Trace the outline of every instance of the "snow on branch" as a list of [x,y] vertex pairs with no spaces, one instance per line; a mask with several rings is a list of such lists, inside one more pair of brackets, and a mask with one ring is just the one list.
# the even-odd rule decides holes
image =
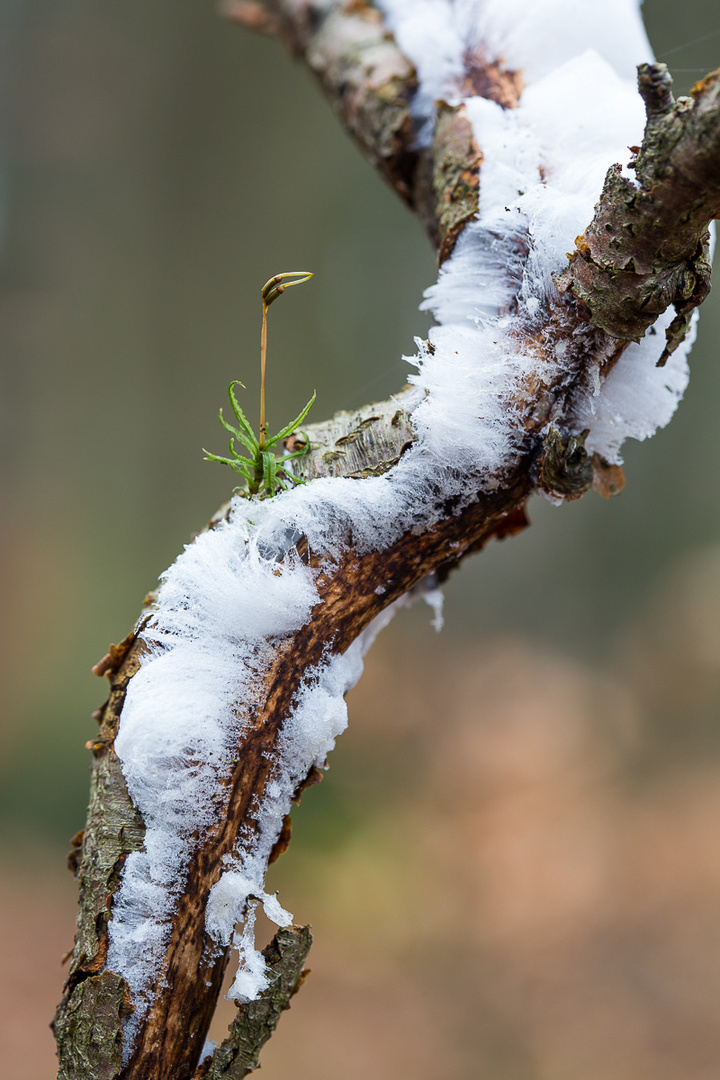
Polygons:
[[[77,858],[82,897],[76,946],[56,1024],[62,1076],[169,1080],[194,1074],[231,949],[239,955],[231,995],[244,1006],[269,994],[276,978],[253,942],[256,905],[282,928],[293,918],[264,887],[266,866],[288,845],[290,805],[318,775],[347,721],[344,695],[361,675],[363,653],[397,608],[422,595],[438,606],[437,586],[467,553],[525,526],[524,503],[539,487],[556,499],[573,499],[593,487],[607,496],[621,485],[620,448],[625,437],[645,438],[669,420],[686,385],[689,314],[707,291],[707,226],[717,210],[717,79],[706,79],[690,102],[673,102],[664,72],[652,59],[634,0],[384,0],[381,6],[326,0],[235,0],[226,11],[247,26],[277,35],[316,72],[338,112],[373,162],[424,222],[438,249],[440,274],[422,301],[438,322],[410,359],[410,386],[388,401],[308,427],[309,452],[290,464],[306,483],[271,498],[233,499],[173,564],[135,632],[99,665],[112,684],[96,741],[89,822]],[[218,1075],[228,1042],[194,1075]],[[638,62],[648,118],[634,81]]]

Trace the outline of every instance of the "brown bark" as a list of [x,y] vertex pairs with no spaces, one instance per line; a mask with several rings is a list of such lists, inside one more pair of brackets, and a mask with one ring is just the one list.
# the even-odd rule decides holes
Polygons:
[[610,167],[593,222],[578,241],[568,267],[558,278],[558,286],[578,298],[580,313],[618,339],[639,340],[658,316],[673,304],[677,314],[667,333],[667,346],[660,361],[662,365],[687,332],[691,312],[707,297],[710,288],[709,237],[707,230],[710,221],[720,215],[720,126],[717,119],[720,100],[720,71],[716,71],[695,86],[691,98],[674,99],[671,90],[672,81],[664,64],[640,66],[639,87],[646,105],[647,121],[643,143],[630,166],[635,170],[639,187],[623,176],[620,165]]
[[[128,1066],[120,1067],[121,1021],[130,1006],[126,985],[105,967],[112,904],[126,856],[143,845],[143,822],[130,800],[113,746],[127,686],[138,667],[143,645],[133,634],[97,665],[110,681],[112,694],[100,714],[100,733],[93,742],[94,766],[88,822],[76,861],[81,892],[76,943],[63,1001],[55,1020],[62,1080],[185,1080],[190,1077],[241,1076],[237,1047],[242,1043],[245,1064],[251,1069],[269,1025],[242,1011],[227,1042],[198,1069],[198,1060],[228,959],[204,931],[208,892],[221,873],[223,856],[233,852],[240,829],[256,827],[255,810],[272,773],[276,744],[306,672],[331,654],[341,654],[385,607],[432,573],[441,580],[470,552],[525,527],[524,503],[537,487],[574,499],[593,486],[608,495],[622,478],[585,454],[581,439],[571,437],[574,404],[591,380],[609,370],[648,314],[643,287],[666,271],[674,285],[652,295],[654,307],[699,301],[705,272],[700,253],[709,220],[715,215],[717,176],[715,141],[705,136],[718,117],[717,82],[713,76],[699,88],[692,106],[648,104],[648,133],[636,163],[642,191],[630,205],[626,182],[608,181],[594,219],[560,283],[562,287],[522,346],[541,354],[559,340],[568,342],[568,362],[556,384],[532,383],[522,388],[517,403],[524,420],[525,443],[492,492],[469,494],[464,480],[455,500],[439,495],[428,520],[382,551],[359,553],[350,547],[333,565],[322,563],[300,535],[291,540],[300,557],[320,568],[318,602],[307,625],[278,647],[273,667],[263,678],[252,712],[237,702],[247,726],[233,772],[217,795],[217,817],[197,846],[173,920],[165,962]],[[416,75],[384,26],[377,11],[362,1],[319,5],[303,0],[242,1],[225,5],[234,19],[280,38],[316,72],[335,107],[368,156],[430,230],[442,260],[476,209],[482,157],[461,111],[441,104],[432,151],[416,151],[409,107]],[[302,477],[378,475],[395,465],[413,438],[408,414],[417,393],[408,389],[392,399],[308,428],[312,451],[300,461]],[[522,73],[507,72],[478,55],[468,58],[467,80],[511,108],[522,85]],[[297,963],[271,1007],[276,1019],[297,985]],[[692,170],[678,168],[676,155],[687,161],[696,152],[700,181],[694,184]],[[667,211],[666,226],[660,232],[650,225],[651,215]],[[659,67],[646,74],[654,88],[663,82]],[[688,220],[677,209],[694,192]],[[604,316],[614,299],[623,317]],[[274,946],[280,957],[286,940],[280,931]]]

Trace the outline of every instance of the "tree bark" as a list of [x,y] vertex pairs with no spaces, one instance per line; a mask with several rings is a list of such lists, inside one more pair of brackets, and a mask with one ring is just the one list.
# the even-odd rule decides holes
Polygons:
[[[199,1059],[228,960],[228,949],[218,948],[205,931],[206,901],[242,831],[257,829],[257,808],[272,774],[279,739],[305,673],[330,654],[341,655],[383,610],[432,574],[440,582],[470,553],[526,527],[525,502],[539,487],[559,498],[575,498],[593,487],[607,495],[622,485],[620,470],[585,452],[581,438],[571,436],[573,409],[592,381],[605,376],[621,354],[672,303],[678,312],[668,339],[668,353],[687,328],[688,315],[708,291],[707,229],[720,210],[720,76],[716,73],[697,86],[692,98],[674,102],[663,64],[639,72],[648,118],[644,141],[636,156],[637,189],[612,162],[596,214],[557,282],[558,289],[523,344],[541,355],[562,340],[568,344],[563,378],[520,386],[514,403],[523,440],[519,453],[491,490],[431,493],[427,518],[383,551],[357,550],[347,534],[343,553],[330,564],[300,535],[289,536],[287,549],[318,570],[319,601],[305,627],[277,646],[273,664],[253,688],[253,703],[236,702],[246,725],[235,765],[217,794],[216,818],[199,841],[174,916],[164,963],[129,1061],[122,1066],[123,1022],[134,1006],[126,982],[107,968],[108,928],[125,860],[144,845],[144,820],[130,798],[114,745],[127,688],[144,658],[143,623],[96,666],[110,681],[110,696],[98,715],[88,824],[71,857],[81,890],[76,940],[64,995],[54,1022],[62,1080],[179,1080],[243,1076],[257,1065],[258,1052],[297,987],[310,939],[306,930],[279,931],[272,948],[278,975],[272,996],[241,1008],[228,1040],[199,1066]],[[483,156],[462,108],[439,102],[432,144],[419,149],[410,104],[417,87],[416,71],[399,49],[378,11],[366,3],[313,3],[308,0],[232,0],[226,14],[248,27],[277,37],[315,72],[338,114],[370,160],[416,214],[432,238],[442,264],[476,211]],[[410,416],[418,391],[405,389],[393,398],[306,428],[310,452],[296,463],[298,478],[379,476],[392,470],[416,438]],[[466,80],[476,91],[510,108],[522,87],[521,75],[477,55],[467,58]],[[289,842],[289,827],[282,830],[273,854],[276,858]],[[209,524],[212,529],[228,512],[223,507]],[[299,783],[297,797],[312,778]]]

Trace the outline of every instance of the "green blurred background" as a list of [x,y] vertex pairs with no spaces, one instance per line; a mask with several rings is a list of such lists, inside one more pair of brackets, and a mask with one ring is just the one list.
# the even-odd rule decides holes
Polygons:
[[[0,821],[7,1005],[0,1034],[15,1080],[51,1075],[53,1050],[43,1028],[61,987],[56,955],[71,944],[75,886],[61,869],[68,838],[83,825],[88,780],[87,741],[104,690],[89,668],[132,627],[147,589],[233,488],[231,474],[202,460],[201,447],[223,449],[217,414],[229,379],[241,377],[256,400],[260,284],[275,271],[314,269],[314,281],[273,313],[269,373],[270,423],[292,415],[317,387],[314,419],[387,395],[403,383],[414,336],[428,329],[416,305],[436,270],[422,230],[350,144],[307,72],[270,42],[220,19],[211,3],[180,0],[0,0],[0,257],[3,352],[0,389],[1,635]],[[593,496],[559,510],[538,499],[530,507],[533,528],[468,563],[447,585],[444,634],[435,637],[427,609],[403,614],[376,647],[365,683],[350,700],[351,725],[320,788],[309,793],[297,816],[295,842],[277,871],[284,903],[325,931],[324,973],[297,1030],[264,1066],[271,1077],[386,1077],[621,1080],[715,1080],[720,1074],[720,1040],[697,1004],[716,994],[720,928],[715,778],[720,776],[720,568],[718,295],[703,310],[689,391],[670,427],[647,444],[626,446],[626,491],[609,504]],[[559,954],[542,920],[521,956],[517,926],[505,939],[487,901],[496,881],[501,913],[540,887],[486,861],[524,836],[518,867],[533,866],[569,820],[585,821],[592,819],[554,875],[546,910],[560,913],[576,867],[591,850],[606,890],[591,887],[578,958],[557,973]],[[673,67],[679,93],[719,63],[720,17],[704,0],[646,0],[645,18],[656,53]],[[685,886],[662,910],[648,944],[630,894],[656,895],[679,875]],[[462,788],[449,762],[475,760],[465,741],[493,738],[460,807],[446,793]],[[597,955],[606,996],[576,1013],[589,954]],[[494,817],[507,789],[526,807],[503,832]],[[518,762],[482,787],[486,762],[510,747]],[[708,935],[668,954],[666,944],[690,920]],[[462,927],[482,908],[490,936],[467,944]],[[635,879],[642,855],[658,849],[659,880]],[[543,805],[550,815],[541,840],[523,831]],[[595,778],[583,784],[557,803],[569,775]],[[454,863],[448,858],[463,821],[470,831]],[[617,853],[635,827],[638,856]],[[697,988],[675,1003],[677,983]],[[673,841],[670,823],[688,820]],[[434,1024],[440,999],[448,1018]]]

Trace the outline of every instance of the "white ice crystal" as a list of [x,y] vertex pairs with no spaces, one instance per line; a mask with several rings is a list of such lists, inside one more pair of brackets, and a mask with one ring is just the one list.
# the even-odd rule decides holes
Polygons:
[[[320,479],[261,503],[235,500],[227,523],[196,538],[164,576],[151,622],[141,632],[149,650],[128,688],[116,745],[131,796],[146,821],[145,850],[129,855],[113,905],[108,966],[128,979],[137,1010],[126,1026],[126,1056],[151,996],[168,938],[170,919],[200,835],[216,814],[219,784],[242,749],[246,712],[262,702],[253,697],[282,642],[307,623],[318,598],[315,575],[293,552],[298,536],[306,536],[313,553],[332,562],[348,545],[361,552],[383,549],[413,528],[427,528],[436,512],[439,491],[456,491],[462,477],[472,478],[472,490],[493,486],[518,453],[525,432],[513,399],[539,363],[514,332],[517,319],[534,320],[555,288],[552,280],[590,220],[609,165],[627,162],[628,146],[640,143],[645,120],[635,85],[635,65],[652,57],[634,0],[382,0],[382,7],[401,47],[417,67],[420,84],[413,106],[424,139],[437,97],[457,103],[464,56],[474,48],[522,73],[525,89],[515,110],[475,96],[464,101],[482,156],[479,218],[467,226],[424,301],[438,322],[413,359],[420,402],[412,415],[418,440],[390,473],[362,480]],[[344,695],[360,676],[364,651],[398,604],[386,610],[342,656],[331,651],[304,678],[281,734],[274,772],[260,807],[254,837],[241,836],[207,902],[206,929],[220,945],[235,944],[241,963],[230,994],[240,1001],[255,997],[266,985],[265,968],[253,940],[255,904],[262,903],[269,918],[285,926],[292,918],[264,888],[265,867],[294,793],[313,765],[321,766],[347,722]],[[662,369],[656,369],[670,312],[639,343],[628,348],[607,379],[579,406],[578,424],[590,429],[587,446],[616,462],[625,437],[645,438],[668,421],[686,385],[688,340]],[[562,371],[565,345],[560,343],[544,377]],[[431,580],[424,589],[440,623],[440,596]],[[512,298],[517,298],[517,315],[502,314]]]

